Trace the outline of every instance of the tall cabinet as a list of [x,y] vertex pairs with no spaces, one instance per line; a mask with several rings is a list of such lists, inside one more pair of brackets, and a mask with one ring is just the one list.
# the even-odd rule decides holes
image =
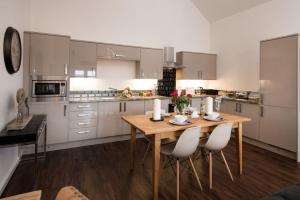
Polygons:
[[269,40],[261,41],[260,46],[260,89],[262,94],[260,126],[260,140],[264,142],[293,152],[297,152],[297,113],[298,103],[297,99],[298,91],[298,61],[299,35],[292,35],[290,36],[282,37]]
[[54,76],[63,76],[68,75],[69,59],[70,37],[68,36],[57,35],[37,33],[29,33],[30,46],[29,53],[30,59],[29,67],[31,75]]

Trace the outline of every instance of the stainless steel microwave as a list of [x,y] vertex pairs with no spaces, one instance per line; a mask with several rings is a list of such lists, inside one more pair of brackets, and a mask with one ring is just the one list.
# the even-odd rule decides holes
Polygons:
[[32,80],[32,88],[31,97],[34,98],[53,97],[66,97],[67,95],[67,80]]

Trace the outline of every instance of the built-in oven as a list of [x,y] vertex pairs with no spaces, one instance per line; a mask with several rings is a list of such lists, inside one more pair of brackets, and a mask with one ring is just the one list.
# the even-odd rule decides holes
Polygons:
[[62,98],[67,97],[67,80],[66,78],[52,77],[48,77],[46,78],[32,79],[31,82],[31,97],[34,98],[54,98],[52,97],[58,98]]

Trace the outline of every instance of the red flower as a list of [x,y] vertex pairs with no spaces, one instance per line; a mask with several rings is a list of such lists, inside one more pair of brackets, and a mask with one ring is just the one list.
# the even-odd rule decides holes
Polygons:
[[187,95],[188,98],[192,98],[192,95],[190,94]]
[[171,93],[170,96],[173,97],[177,97],[178,95],[177,91],[175,91]]

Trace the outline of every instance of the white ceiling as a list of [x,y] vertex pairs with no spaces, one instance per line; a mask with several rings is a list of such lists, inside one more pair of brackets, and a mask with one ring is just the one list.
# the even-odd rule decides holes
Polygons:
[[261,4],[265,3],[272,0],[192,0],[196,6],[205,17],[206,17],[208,21],[213,22],[227,17],[235,14],[242,11],[258,5]]

